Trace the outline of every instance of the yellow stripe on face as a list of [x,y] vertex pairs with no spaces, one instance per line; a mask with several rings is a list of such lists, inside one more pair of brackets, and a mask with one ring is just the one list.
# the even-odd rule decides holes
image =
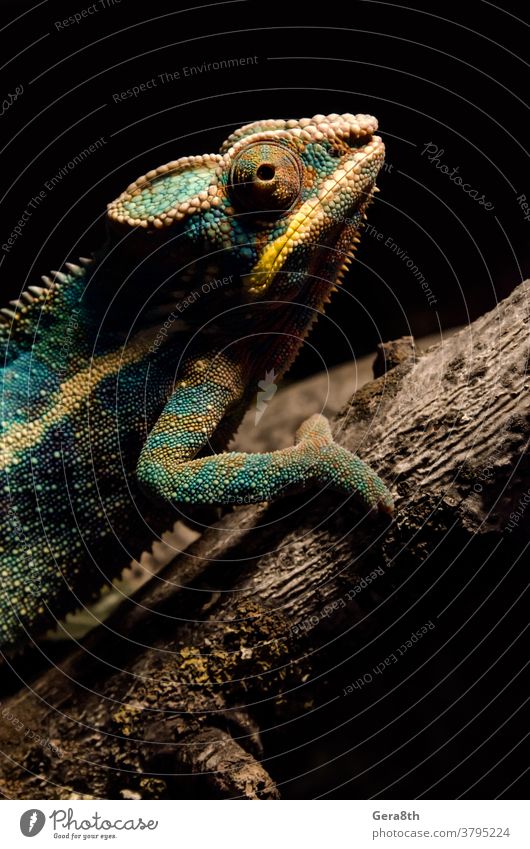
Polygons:
[[299,210],[293,215],[285,232],[279,236],[264,249],[262,254],[252,270],[245,278],[245,288],[252,294],[261,294],[268,288],[273,278],[283,266],[287,258],[297,244],[304,239],[304,235],[312,226],[315,218],[323,215],[319,199],[313,198],[303,203]]
[[32,421],[12,425],[1,438],[0,453],[0,469],[18,462],[18,454],[37,445],[45,432],[66,417],[78,412],[97,385],[104,379],[119,372],[123,367],[141,360],[149,349],[152,340],[151,335],[137,340],[127,348],[118,350],[94,359],[89,365],[61,384],[56,394],[56,400],[53,406],[39,418]]

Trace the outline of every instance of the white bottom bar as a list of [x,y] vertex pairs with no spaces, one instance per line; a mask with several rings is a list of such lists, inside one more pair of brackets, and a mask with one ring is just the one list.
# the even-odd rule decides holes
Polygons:
[[[32,845],[36,847],[84,845],[145,846],[198,847],[202,849],[275,849],[297,847],[304,849],[359,849],[410,845],[414,847],[497,847],[501,849],[530,849],[530,836],[527,803],[523,801],[284,801],[277,802],[131,801],[82,801],[60,802],[36,801],[4,801],[2,805],[2,846],[11,847]],[[36,844],[27,844],[34,835]]]

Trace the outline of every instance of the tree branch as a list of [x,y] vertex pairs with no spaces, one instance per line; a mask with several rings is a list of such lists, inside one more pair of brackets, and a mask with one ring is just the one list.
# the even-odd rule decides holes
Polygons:
[[384,346],[376,362],[377,378],[359,390],[334,421],[335,438],[375,467],[396,494],[397,514],[392,522],[365,517],[337,494],[308,492],[268,505],[239,508],[228,514],[94,632],[61,665],[46,672],[34,684],[1,705],[11,717],[0,722],[0,749],[4,754],[0,787],[7,796],[27,798],[170,798],[191,796],[198,780],[205,796],[276,798],[275,763],[264,757],[260,734],[326,702],[330,677],[345,690],[351,680],[351,649],[381,628],[382,607],[393,606],[396,586],[411,622],[421,624],[442,610],[444,577],[451,565],[451,598],[466,584],[466,566],[477,556],[498,570],[528,542],[530,523],[520,521],[530,490],[528,451],[530,400],[527,381],[530,283],[524,282],[495,310],[419,357],[409,340]]

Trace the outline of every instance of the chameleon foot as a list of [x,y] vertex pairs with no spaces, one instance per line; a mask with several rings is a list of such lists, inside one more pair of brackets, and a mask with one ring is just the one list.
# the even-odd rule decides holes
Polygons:
[[302,423],[296,434],[295,442],[303,453],[307,452],[311,457],[311,477],[319,483],[355,496],[366,508],[392,514],[394,506],[392,497],[388,489],[375,472],[356,455],[334,442],[328,420],[320,414],[315,414]]

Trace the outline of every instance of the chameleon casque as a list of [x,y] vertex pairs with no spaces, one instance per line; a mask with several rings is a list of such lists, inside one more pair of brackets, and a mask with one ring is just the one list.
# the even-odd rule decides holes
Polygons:
[[43,278],[43,288],[31,287],[3,313],[2,471],[0,647],[14,651],[93,597],[192,505],[261,502],[303,485],[328,486],[357,496],[368,509],[392,511],[391,494],[373,471],[357,457],[332,441],[328,420],[316,414],[300,426],[293,447],[259,455],[224,451],[266,372],[285,373],[350,262],[385,154],[375,119],[368,115],[334,114],[299,120],[264,120],[240,128],[225,141],[218,154],[191,156],[172,161],[142,176],[108,207],[108,240],[94,257]]

